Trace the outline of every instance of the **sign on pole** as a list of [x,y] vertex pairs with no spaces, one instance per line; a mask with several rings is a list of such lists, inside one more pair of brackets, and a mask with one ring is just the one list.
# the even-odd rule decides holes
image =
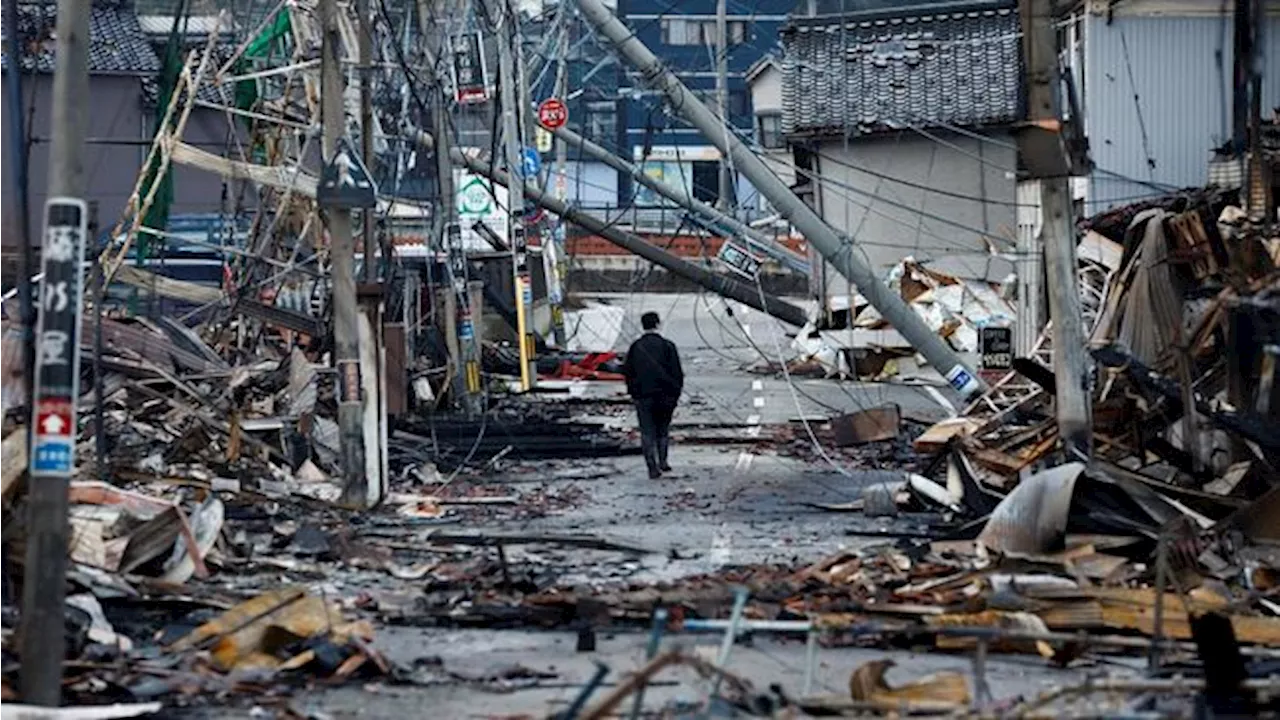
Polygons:
[[755,279],[758,275],[762,261],[736,244],[726,240],[722,245],[718,256],[730,269],[750,279]]
[[42,259],[43,278],[40,288],[32,417],[33,426],[32,447],[29,469],[32,476],[70,478],[75,464],[76,402],[79,392],[79,370],[80,360],[79,331],[82,317],[83,263],[88,211],[84,200],[54,196],[47,201]]
[[541,171],[541,156],[535,148],[526,147],[522,149],[521,158],[521,164],[517,174],[524,178],[535,178]]
[[377,190],[372,178],[359,153],[355,151],[348,139],[344,136],[338,142],[333,156],[322,171],[317,191],[317,201],[322,207],[343,209],[364,208],[372,208],[376,206]]
[[461,104],[473,104],[485,102],[488,98],[488,81],[481,36],[479,31],[453,39],[453,70],[456,101]]
[[981,367],[985,370],[995,370],[1006,371],[1012,369],[1013,354],[1012,333],[1012,328],[1006,327],[993,327],[989,326],[981,328],[980,335]]
[[541,125],[551,130],[557,129],[565,125],[568,119],[568,109],[564,102],[556,98],[551,98],[544,101],[539,105],[538,112],[538,120]]

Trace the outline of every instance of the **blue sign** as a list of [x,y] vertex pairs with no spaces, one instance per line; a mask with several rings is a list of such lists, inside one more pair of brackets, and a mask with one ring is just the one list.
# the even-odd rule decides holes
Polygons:
[[70,474],[72,470],[73,455],[71,441],[59,441],[37,438],[34,446],[31,466],[32,472],[56,474]]
[[525,147],[522,152],[521,159],[520,175],[526,178],[536,177],[541,172],[541,158],[537,150],[533,148]]

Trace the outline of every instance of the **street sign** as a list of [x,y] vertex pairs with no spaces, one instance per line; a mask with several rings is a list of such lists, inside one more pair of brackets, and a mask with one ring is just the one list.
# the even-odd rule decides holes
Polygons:
[[535,130],[535,141],[536,149],[541,153],[550,152],[553,148],[553,141],[554,137],[549,131],[539,125]]
[[453,70],[456,101],[461,104],[476,104],[488,101],[488,86],[487,69],[485,64],[481,34],[477,32],[453,39]]
[[982,327],[980,333],[980,346],[982,369],[987,370],[1012,370],[1013,351],[1012,344],[1012,329],[1008,327]]
[[372,208],[376,206],[377,190],[372,178],[360,157],[346,137],[339,139],[333,156],[322,171],[317,191],[317,203],[323,207],[343,209],[362,208]]
[[521,157],[521,164],[518,172],[521,177],[528,178],[536,177],[541,172],[541,156],[535,148],[526,147],[522,150]]
[[538,120],[541,125],[551,130],[557,129],[565,125],[568,119],[568,110],[566,105],[560,100],[556,98],[550,98],[542,102],[538,109]]
[[718,258],[731,269],[740,274],[752,279],[757,277],[761,264],[761,260],[742,248],[733,243],[726,240],[721,247]]
[[79,199],[56,197],[47,200],[43,249],[43,279],[40,286],[34,386],[32,452],[29,469],[33,476],[69,478],[73,472],[76,426],[76,401],[79,393],[80,331],[82,307],[84,245],[87,235],[87,204]]

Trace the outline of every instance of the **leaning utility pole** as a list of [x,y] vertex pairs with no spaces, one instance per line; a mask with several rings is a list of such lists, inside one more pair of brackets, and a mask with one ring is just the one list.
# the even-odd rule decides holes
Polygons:
[[[728,53],[727,22],[726,16],[727,8],[727,0],[717,0],[715,58],[716,86],[716,101],[720,117],[726,129],[732,125],[729,111],[727,81]],[[732,182],[729,158],[722,153],[719,166],[718,207],[725,212],[732,212],[732,205],[730,199],[732,192]]]
[[[363,508],[367,503],[365,455],[359,355],[359,314],[354,273],[354,244],[351,213],[349,208],[329,208],[322,210],[330,238],[331,279],[334,326],[334,358],[338,374],[338,420],[342,453],[343,503]],[[343,71],[341,66],[337,0],[320,0],[319,9],[322,31],[321,98],[324,162],[332,162],[346,133]]]
[[[440,68],[436,68],[437,72],[435,86],[429,93],[434,135],[437,142],[435,153],[437,178],[443,222],[437,223],[439,244],[446,251],[453,291],[457,297],[455,319],[462,358],[451,358],[455,373],[454,390],[466,413],[477,418],[482,412],[480,355],[476,339],[475,324],[468,292],[469,269],[462,241],[462,233],[457,204],[453,165],[450,158],[452,143],[448,101],[446,95],[448,85]],[[435,10],[431,10],[428,0],[418,0],[420,33],[426,39],[429,58],[451,57],[442,51],[447,47],[445,36],[449,14],[449,0],[434,0]]]
[[736,235],[754,249],[773,258],[790,269],[808,275],[811,271],[808,260],[757,229],[697,199],[682,188],[667,183],[644,172],[642,168],[615,155],[605,148],[564,127],[552,131],[562,147],[572,144],[589,156],[615,170],[626,173],[635,181],[687,209],[703,216],[719,226],[726,235]]
[[[615,225],[559,201],[532,185],[521,183],[509,173],[494,169],[487,158],[466,155],[454,147],[450,154],[452,162],[509,189],[513,194],[523,186],[524,196],[542,208],[616,245],[621,248],[723,297],[735,300],[797,327],[804,327],[809,321],[807,310],[766,294],[762,296],[757,286],[728,275],[715,273],[702,266],[685,260],[636,236],[618,229]],[[435,144],[429,134],[414,129],[411,136],[414,142],[429,150]]]
[[[518,118],[521,93],[517,90],[518,77],[512,46],[519,41],[516,31],[516,11],[507,0],[501,0],[499,14],[494,23],[498,29],[497,45],[500,77],[500,103],[504,121],[504,144],[507,167],[516,183],[522,184],[526,181]],[[522,391],[532,390],[536,383],[533,336],[529,329],[532,304],[532,289],[527,257],[527,242],[524,224],[524,195],[516,188],[508,192],[509,231],[512,250],[515,296]]]
[[[30,397],[32,444],[29,456],[28,499],[21,638],[21,689],[24,703],[52,707],[60,704],[65,648],[65,597],[69,484],[75,466],[84,249],[87,230],[87,206],[83,154],[88,118],[90,26],[91,0],[60,0],[57,12],[55,66],[52,103],[49,198],[46,204],[42,254],[45,273],[38,297],[39,313],[35,368]],[[18,70],[19,58],[9,57],[10,73]],[[16,25],[5,30],[18,33]]]
[[944,341],[923,322],[898,294],[885,285],[858,256],[851,241],[843,238],[781,180],[743,143],[691,92],[653,54],[600,0],[578,0],[584,15],[596,30],[613,44],[620,56],[639,70],[646,83],[660,90],[665,94],[672,109],[692,124],[723,153],[731,156],[737,168],[783,217],[790,221],[823,256],[844,276],[849,279],[890,324],[940,372],[960,395],[967,397],[983,390],[983,382]]
[[1020,158],[1030,177],[1040,180],[1041,244],[1044,250],[1050,313],[1053,329],[1052,343],[1056,381],[1056,412],[1059,436],[1069,459],[1088,461],[1092,456],[1091,366],[1080,303],[1075,226],[1069,175],[1078,173],[1088,161],[1083,139],[1072,135],[1076,128],[1064,121],[1062,109],[1067,105],[1059,99],[1063,92],[1052,0],[1020,0],[1019,9],[1022,25],[1029,118],[1027,126],[1020,131],[1018,139]]

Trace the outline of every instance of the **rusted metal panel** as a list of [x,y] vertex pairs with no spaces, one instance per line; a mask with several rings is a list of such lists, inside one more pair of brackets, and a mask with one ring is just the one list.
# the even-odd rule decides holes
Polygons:
[[384,339],[386,354],[386,399],[387,414],[393,418],[406,414],[409,408],[407,403],[408,393],[407,348],[404,324],[399,323],[386,323],[384,327]]

